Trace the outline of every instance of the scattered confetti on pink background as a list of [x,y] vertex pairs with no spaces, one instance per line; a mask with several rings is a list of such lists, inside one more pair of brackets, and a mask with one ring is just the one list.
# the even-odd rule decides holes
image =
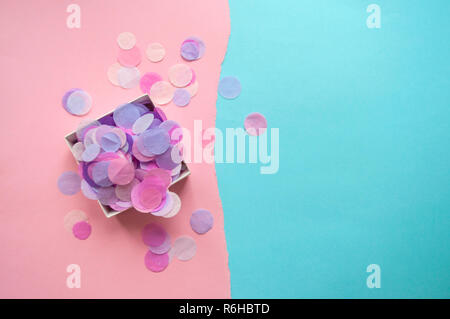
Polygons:
[[[117,36],[126,30],[135,34],[138,48],[145,49],[149,43],[160,42],[167,52],[162,62],[153,63],[144,57],[138,67],[143,73],[153,71],[167,78],[168,68],[177,63],[187,63],[194,69],[201,88],[187,109],[176,107],[172,102],[163,107],[168,117],[175,120],[188,129],[193,131],[193,119],[203,119],[203,127],[215,127],[217,85],[230,31],[228,2],[224,0],[194,1],[135,0],[131,6],[128,1],[111,0],[96,1],[80,0],[76,2],[81,7],[81,29],[69,29],[66,25],[68,1],[25,1],[7,0],[2,2],[0,17],[2,44],[0,58],[0,66],[3,73],[1,103],[10,107],[0,107],[0,126],[4,137],[9,132],[17,132],[14,139],[3,139],[3,147],[8,150],[2,161],[2,180],[0,192],[8,201],[3,202],[0,217],[3,230],[0,236],[0,252],[2,259],[0,266],[0,298],[230,298],[230,284],[222,208],[213,164],[189,164],[192,175],[171,190],[179,194],[182,203],[180,212],[173,218],[166,219],[132,211],[107,219],[96,202],[86,199],[81,192],[73,196],[63,196],[55,185],[61,172],[77,169],[76,163],[64,140],[64,136],[78,126],[80,119],[69,114],[61,106],[61,97],[72,87],[81,87],[92,96],[92,109],[85,118],[96,118],[114,109],[118,104],[130,101],[142,94],[139,86],[126,90],[112,85],[106,76],[108,69],[117,59]],[[153,273],[147,269],[142,261],[149,248],[142,244],[141,231],[144,225],[153,221],[160,223],[173,238],[186,235],[195,239],[197,250],[195,257],[187,263],[174,259],[163,273]],[[64,215],[72,209],[80,209],[87,213],[93,231],[87,241],[76,240],[63,226]],[[191,230],[189,223],[190,213],[200,206],[215,213],[215,227],[205,236],[198,235]],[[192,34],[201,38],[207,47],[203,58],[188,63],[180,55],[180,44]],[[70,289],[66,286],[67,268],[72,263],[81,267],[81,289]],[[32,85],[27,86],[26,95],[22,84],[24,75]],[[25,165],[16,159],[32,159],[33,165]],[[39,142],[30,143],[30,134]]]

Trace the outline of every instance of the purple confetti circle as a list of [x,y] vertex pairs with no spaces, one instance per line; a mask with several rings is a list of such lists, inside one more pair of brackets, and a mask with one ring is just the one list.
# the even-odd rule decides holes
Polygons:
[[200,209],[193,212],[190,219],[190,223],[191,227],[195,232],[199,234],[203,234],[207,232],[212,228],[214,221],[214,219],[211,213],[207,210],[203,209]]
[[65,171],[67,172],[62,173],[58,179],[57,184],[60,191],[65,195],[74,195],[80,191],[81,187],[81,177],[75,172],[69,171]]
[[191,97],[190,93],[185,89],[181,88],[175,90],[173,98],[173,102],[176,106],[183,107],[189,104]]

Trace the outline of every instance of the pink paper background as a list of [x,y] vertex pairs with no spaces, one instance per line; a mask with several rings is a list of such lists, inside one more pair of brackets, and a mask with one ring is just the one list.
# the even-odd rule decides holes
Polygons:
[[[2,153],[0,172],[0,192],[2,199],[0,206],[0,297],[24,298],[230,298],[228,261],[223,222],[223,213],[213,164],[190,164],[192,175],[174,189],[182,198],[182,210],[174,219],[164,219],[133,212],[106,219],[95,201],[88,200],[80,193],[74,196],[63,196],[57,189],[56,182],[59,175],[65,170],[76,170],[76,164],[62,137],[77,127],[80,118],[69,115],[61,106],[61,98],[69,88],[78,87],[88,90],[93,99],[93,108],[85,118],[95,118],[121,104],[142,95],[139,88],[127,90],[112,86],[107,79],[106,70],[115,61],[117,53],[116,36],[123,31],[131,31],[136,35],[138,46],[144,51],[149,42],[161,42],[168,52],[162,62],[154,64],[144,58],[139,68],[142,72],[157,71],[167,80],[167,70],[171,65],[182,62],[178,49],[184,38],[195,34],[206,42],[207,50],[203,59],[192,63],[200,85],[199,93],[185,109],[170,104],[164,108],[169,118],[176,120],[192,131],[194,119],[202,119],[204,128],[214,126],[216,113],[215,104],[221,63],[225,55],[230,26],[228,4],[226,0],[182,1],[151,0],[115,1],[38,1],[2,1],[0,13],[0,38],[1,96],[0,121]],[[162,222],[174,240],[178,235],[191,235],[198,243],[197,255],[189,262],[174,260],[163,273],[152,273],[144,267],[144,256],[147,249],[140,239],[140,230],[149,221]],[[86,211],[93,229],[91,237],[85,241],[76,240],[63,226],[63,218],[72,208]],[[189,225],[190,213],[199,207],[212,210],[216,224],[210,232],[202,236],[194,234]],[[81,6],[81,29],[68,29],[66,8],[71,2]],[[81,268],[81,289],[66,287],[66,266],[77,263]]]

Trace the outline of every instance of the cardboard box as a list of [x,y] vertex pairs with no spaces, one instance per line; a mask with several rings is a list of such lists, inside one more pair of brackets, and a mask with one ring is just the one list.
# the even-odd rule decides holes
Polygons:
[[[151,111],[153,111],[155,107],[148,95],[144,95],[128,103],[139,103],[144,105]],[[128,209],[121,212],[115,211],[111,207],[104,205],[98,201],[98,205],[99,204],[105,216],[109,218],[123,212],[133,209],[132,207]],[[187,177],[190,173],[189,169],[184,161],[182,161],[182,165],[179,177],[171,183],[169,187]],[[77,142],[76,131],[74,131],[65,136],[65,140],[72,153],[72,146]],[[98,120],[113,113],[115,111],[111,111],[95,120]],[[74,155],[75,162],[76,161],[78,165],[79,163]]]

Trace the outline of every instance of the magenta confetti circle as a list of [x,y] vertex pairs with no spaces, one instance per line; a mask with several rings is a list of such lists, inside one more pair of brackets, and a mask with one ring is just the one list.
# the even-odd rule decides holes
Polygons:
[[169,257],[167,253],[161,254],[156,254],[149,250],[146,254],[144,259],[145,265],[147,268],[153,272],[160,272],[162,271],[168,266],[169,262]]
[[142,239],[144,243],[148,246],[157,247],[163,244],[166,239],[168,235],[166,231],[160,226],[158,224],[152,223],[148,223],[144,228],[142,232]]
[[81,240],[85,240],[86,239],[90,236],[92,229],[90,224],[85,221],[80,221],[73,225],[72,231],[75,237]]

